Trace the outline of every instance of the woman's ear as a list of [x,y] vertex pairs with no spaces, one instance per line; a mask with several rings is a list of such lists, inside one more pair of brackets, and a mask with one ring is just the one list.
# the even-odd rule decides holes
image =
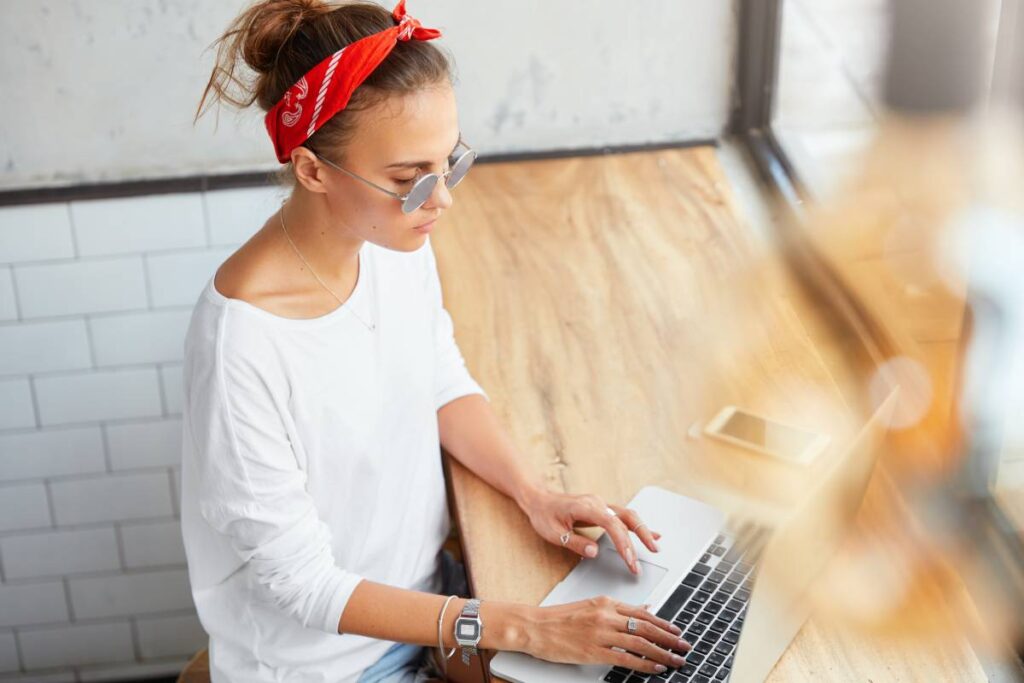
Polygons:
[[309,191],[316,193],[327,193],[325,182],[325,168],[311,151],[305,147],[299,146],[292,150],[291,159],[294,174],[298,182]]

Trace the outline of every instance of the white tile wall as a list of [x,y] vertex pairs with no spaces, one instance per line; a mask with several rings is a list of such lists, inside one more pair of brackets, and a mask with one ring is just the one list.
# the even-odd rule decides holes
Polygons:
[[184,565],[186,561],[179,519],[173,520],[153,523],[122,524],[120,528],[124,553],[125,566],[129,568],[141,568],[177,564]]
[[274,213],[282,195],[275,187],[3,208],[0,212],[0,681],[110,681],[173,675],[208,641],[194,613],[180,532],[179,507],[183,341],[195,299],[218,265]]
[[18,635],[26,669],[54,667],[80,664],[130,661],[134,659],[133,644],[130,621],[74,625],[55,628],[21,630]]
[[41,423],[45,426],[61,424],[157,416],[162,412],[156,368],[148,368],[108,370],[38,377],[35,381],[35,385]]
[[8,263],[26,261],[70,258],[74,256],[74,250],[69,210],[65,203],[38,205],[4,207],[0,209],[0,262]]
[[97,476],[79,479],[54,481],[50,484],[54,513],[58,524],[69,524],[162,517],[171,515],[170,490],[167,484],[166,471],[153,472],[123,473]]
[[0,538],[0,553],[4,558],[4,580],[48,576],[56,576],[73,573],[116,569],[120,568],[115,532],[112,528],[105,526],[100,528],[54,531]]
[[43,322],[0,325],[0,375],[21,374],[28,372],[43,372],[89,368],[91,363],[85,320],[61,320]]
[[45,485],[40,482],[35,484],[0,486],[0,531],[23,529],[31,529],[51,526],[51,519],[48,503],[48,498]]
[[191,315],[191,307],[182,309],[99,316],[94,317],[89,321],[97,364],[102,366],[179,361],[183,355],[183,341]]
[[44,316],[59,316],[146,308],[146,289],[142,258],[137,255],[123,257],[82,260],[60,263],[14,266],[15,280],[22,316],[26,318]]
[[76,618],[85,619],[133,615],[187,609],[193,605],[188,585],[187,569],[178,569],[105,576],[73,578],[68,579],[72,607]]
[[171,418],[162,420],[137,422],[108,425],[106,429],[108,450],[111,465],[114,470],[121,470],[134,468],[177,465],[181,459],[182,431],[181,419]]
[[100,426],[83,427],[24,432],[0,433],[0,481],[8,481],[99,472],[106,470],[102,435]]
[[201,247],[206,245],[205,227],[201,195],[195,193],[177,193],[141,197],[77,201],[71,202],[71,213],[80,254],[84,256],[92,255],[134,253],[184,247]]
[[13,274],[11,268],[3,266],[0,270],[0,320],[12,320],[18,317],[16,298],[14,291],[14,287]]
[[35,417],[30,382],[26,379],[15,379],[11,380],[0,380],[0,429],[5,429],[35,426]]

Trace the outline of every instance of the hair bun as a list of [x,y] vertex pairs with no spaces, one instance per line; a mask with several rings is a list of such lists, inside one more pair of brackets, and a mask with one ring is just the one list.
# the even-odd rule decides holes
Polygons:
[[241,46],[241,55],[246,64],[256,72],[263,74],[274,70],[282,47],[288,43],[306,21],[333,11],[337,7],[320,0],[263,0],[245,12],[246,21],[239,29],[244,37],[244,41]]

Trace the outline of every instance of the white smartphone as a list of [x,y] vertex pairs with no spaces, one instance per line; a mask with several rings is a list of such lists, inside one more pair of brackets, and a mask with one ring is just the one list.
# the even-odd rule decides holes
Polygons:
[[777,422],[741,409],[735,406],[726,406],[705,427],[705,433],[714,438],[788,461],[807,465],[826,448],[830,440],[828,435],[811,432]]

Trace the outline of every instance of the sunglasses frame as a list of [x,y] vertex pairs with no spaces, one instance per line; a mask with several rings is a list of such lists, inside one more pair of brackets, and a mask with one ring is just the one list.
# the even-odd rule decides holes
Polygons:
[[[316,152],[311,150],[316,157],[330,166],[349,175],[386,194],[402,202],[402,211],[407,214],[416,210],[422,206],[432,194],[438,179],[443,178],[446,186],[450,190],[457,186],[465,176],[465,172],[453,185],[448,185],[448,180],[455,169],[468,155],[472,155],[469,167],[474,163],[478,155],[476,151],[472,148],[460,137],[455,149],[465,146],[466,150],[452,162],[451,161],[455,154],[449,155],[449,170],[442,173],[429,173],[416,176],[410,189],[406,194],[400,194],[387,189],[348,170],[343,168]],[[407,206],[408,200],[424,182],[434,183],[423,200],[417,206]]]

